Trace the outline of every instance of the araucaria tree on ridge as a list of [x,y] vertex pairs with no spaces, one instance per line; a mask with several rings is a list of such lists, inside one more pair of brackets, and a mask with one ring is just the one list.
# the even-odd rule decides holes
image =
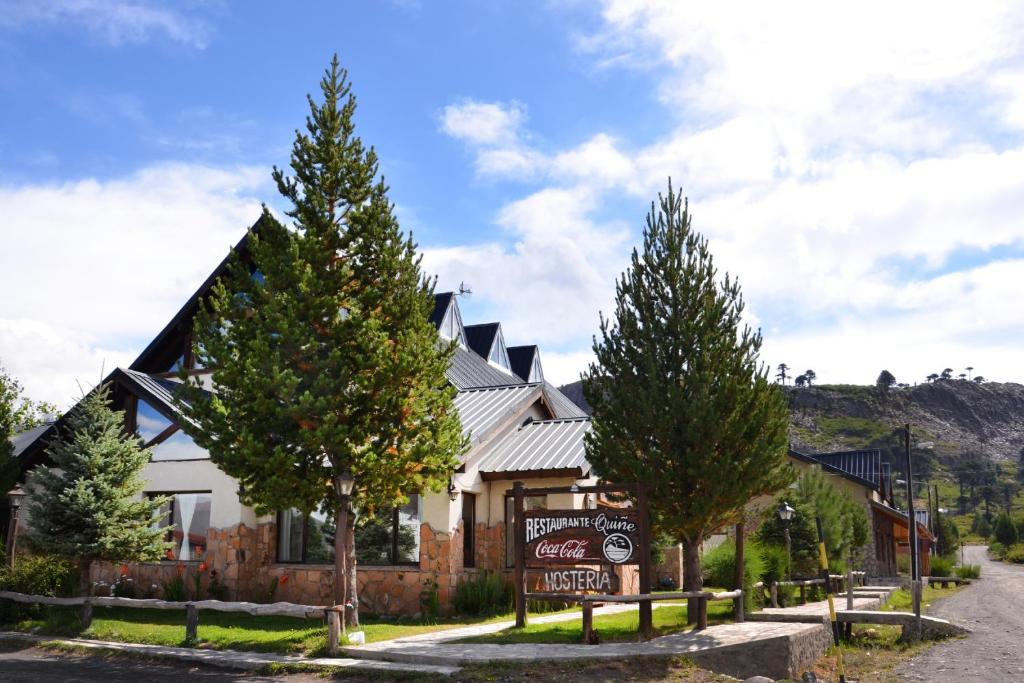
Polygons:
[[668,193],[652,205],[644,230],[642,251],[634,249],[630,266],[617,283],[614,316],[600,319],[600,332],[593,345],[596,360],[583,375],[583,393],[593,409],[593,428],[587,439],[587,458],[605,480],[642,483],[648,487],[655,527],[680,540],[684,546],[686,591],[702,588],[699,551],[706,534],[738,519],[742,506],[757,496],[776,491],[790,481],[794,473],[786,464],[788,411],[782,388],[769,382],[766,368],[757,361],[762,336],[742,323],[743,301],[738,283],[727,275],[720,281],[705,239],[691,229],[687,203],[669,184]]
[[[195,317],[193,344],[198,364],[212,369],[216,394],[209,395],[193,382],[182,408],[198,428],[186,429],[222,470],[239,480],[241,499],[261,513],[297,508],[303,512],[330,511],[346,534],[335,534],[335,604],[352,604],[346,615],[349,625],[358,624],[353,510],[370,513],[407,503],[409,494],[442,487],[455,468],[464,443],[450,385],[444,376],[455,344],[442,342],[428,318],[433,308],[433,281],[423,277],[415,243],[400,230],[372,148],[366,149],[354,132],[355,99],[335,56],[321,83],[323,102],[319,105],[310,96],[306,132],[297,132],[291,157],[292,178],[275,168],[273,176],[282,195],[291,203],[292,227],[285,227],[266,211],[256,229],[248,235],[246,256],[232,255],[227,274]],[[352,495],[345,496],[342,483],[354,479]]]
[[168,545],[164,540],[164,529],[156,527],[157,513],[167,498],[148,499],[140,497],[146,482],[139,476],[150,458],[150,451],[142,447],[138,437],[124,433],[124,412],[111,410],[109,387],[101,386],[89,394],[69,413],[58,437],[46,449],[53,466],[37,466],[30,474],[30,482],[34,490],[29,503],[26,541],[33,549],[66,557],[78,564],[81,594],[89,594],[89,567],[93,561],[161,560]]

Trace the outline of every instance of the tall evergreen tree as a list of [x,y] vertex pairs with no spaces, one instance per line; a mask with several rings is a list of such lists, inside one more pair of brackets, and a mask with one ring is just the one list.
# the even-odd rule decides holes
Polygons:
[[699,550],[705,535],[737,519],[743,505],[758,495],[775,492],[793,477],[786,464],[788,412],[782,388],[769,382],[766,369],[757,361],[762,336],[742,323],[743,301],[738,283],[727,274],[720,282],[706,240],[692,230],[686,201],[669,184],[668,193],[651,206],[644,231],[642,251],[633,250],[630,267],[617,282],[615,312],[610,320],[601,315],[600,332],[593,345],[596,360],[582,377],[585,398],[593,408],[593,428],[587,439],[587,457],[604,479],[619,482],[641,482],[648,486],[655,526],[681,540],[685,548],[685,590],[699,590],[702,585]]
[[[194,321],[194,351],[199,364],[212,369],[217,394],[209,396],[193,383],[183,409],[196,425],[189,431],[220,468],[241,482],[241,498],[262,513],[294,507],[306,512],[327,507],[347,529],[345,549],[335,535],[335,603],[356,603],[354,518],[346,504],[367,513],[406,503],[410,493],[440,489],[455,468],[464,443],[445,372],[455,345],[442,342],[428,318],[433,308],[433,281],[422,276],[416,244],[398,226],[373,149],[366,149],[354,132],[355,98],[335,56],[321,83],[322,105],[310,98],[306,132],[297,132],[291,157],[292,178],[275,167],[273,176],[281,193],[291,204],[292,229],[286,228],[265,211],[258,230],[249,233],[247,258],[232,256],[226,274]],[[340,482],[350,475],[356,484],[351,498],[341,495]],[[358,624],[358,611],[348,610],[349,624]]]
[[150,451],[142,447],[138,437],[124,433],[124,411],[113,411],[109,405],[109,387],[101,386],[86,396],[67,416],[67,424],[46,451],[54,467],[38,466],[31,473],[26,542],[35,549],[69,558],[78,564],[81,593],[86,596],[89,590],[89,565],[95,561],[161,560],[168,545],[163,539],[165,530],[156,528],[154,521],[166,499],[145,499],[141,497],[145,482],[138,476],[150,459]]

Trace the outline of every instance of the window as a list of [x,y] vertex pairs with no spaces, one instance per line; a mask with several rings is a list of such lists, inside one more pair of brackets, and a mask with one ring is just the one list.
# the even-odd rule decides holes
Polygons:
[[160,413],[142,398],[137,398],[136,403],[135,423],[136,430],[145,446],[151,448],[151,461],[157,461],[210,459],[208,452],[197,444],[174,423]]
[[488,360],[493,363],[505,369],[510,371],[510,365],[503,337],[499,328],[492,346]]
[[544,379],[539,356],[539,350],[534,355],[529,381],[534,382],[540,382]]
[[413,494],[406,505],[387,511],[381,511],[371,515],[363,513],[357,521],[355,541],[358,564],[369,565],[400,565],[411,564],[418,565],[420,545],[420,496]]
[[461,347],[466,348],[466,344],[464,339],[461,318],[458,309],[457,304],[453,302],[449,307],[439,329],[439,334],[443,337],[457,342]]
[[211,492],[191,492],[189,493],[148,493],[149,498],[172,497],[158,512],[157,528],[167,528],[166,540],[172,542],[173,546],[167,550],[165,560],[198,560],[204,555],[207,547],[207,532],[210,526],[211,516]]
[[[505,534],[506,556],[506,567],[513,567],[515,563],[514,550],[515,552],[514,533],[514,498],[510,493],[505,495]],[[547,505],[546,496],[527,496],[524,501],[524,506],[525,510],[547,509]]]
[[334,562],[335,521],[333,516],[320,511],[305,515],[295,508],[278,514],[277,562],[284,563],[327,564]]
[[475,545],[476,495],[469,493],[462,493],[463,544],[463,566],[467,568],[475,567]]

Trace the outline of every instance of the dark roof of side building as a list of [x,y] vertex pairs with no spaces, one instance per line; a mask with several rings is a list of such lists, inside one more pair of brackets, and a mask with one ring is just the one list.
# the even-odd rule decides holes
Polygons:
[[45,432],[46,432],[53,423],[49,422],[37,426],[30,429],[19,432],[9,437],[9,441],[13,447],[13,451],[12,455],[17,459],[27,447],[31,444]]
[[861,476],[872,474],[860,466],[860,460],[854,459],[835,458],[831,456],[847,455],[847,452],[839,453],[807,454],[797,452],[790,447],[788,455],[802,461],[819,466],[827,472],[838,475],[873,490],[883,492],[880,474],[880,451],[860,451],[866,455],[872,453],[878,454],[879,469],[875,471],[874,476]]
[[525,381],[530,381],[530,375],[534,359],[539,350],[537,345],[523,345],[521,346],[511,346],[506,348],[511,368],[515,374]]
[[487,323],[463,326],[465,333],[468,346],[480,356],[486,360],[489,355],[499,328],[499,323],[492,322]]

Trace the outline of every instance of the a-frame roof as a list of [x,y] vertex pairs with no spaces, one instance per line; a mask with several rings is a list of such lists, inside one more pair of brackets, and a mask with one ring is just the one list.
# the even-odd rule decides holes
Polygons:
[[499,332],[500,323],[495,322],[471,325],[464,325],[464,329],[468,346],[484,359],[488,359]]
[[539,378],[531,378],[531,372],[533,365],[534,358],[540,353],[537,345],[523,345],[521,346],[511,346],[506,348],[512,372],[525,381],[539,381]]

